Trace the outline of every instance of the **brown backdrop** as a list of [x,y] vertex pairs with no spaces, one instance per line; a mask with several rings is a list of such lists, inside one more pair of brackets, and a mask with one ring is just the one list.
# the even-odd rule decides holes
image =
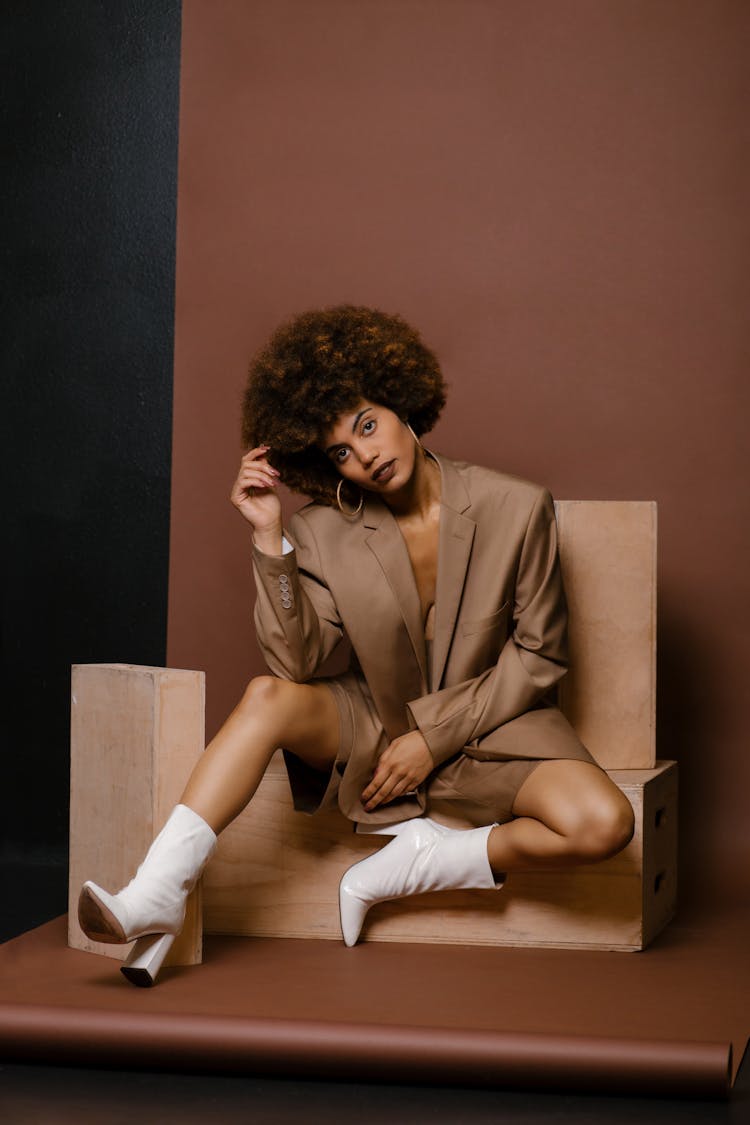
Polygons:
[[281,319],[306,308],[345,301],[370,304],[406,315],[439,354],[452,388],[449,406],[428,444],[450,455],[492,465],[546,483],[558,498],[657,498],[660,524],[658,753],[681,761],[684,894],[747,891],[750,770],[745,699],[748,656],[747,377],[748,49],[750,10],[743,0],[211,0],[184,0],[179,184],[173,488],[168,662],[207,671],[210,735],[251,675],[264,671],[252,631],[248,531],[227,500],[240,456],[238,414],[248,358]]

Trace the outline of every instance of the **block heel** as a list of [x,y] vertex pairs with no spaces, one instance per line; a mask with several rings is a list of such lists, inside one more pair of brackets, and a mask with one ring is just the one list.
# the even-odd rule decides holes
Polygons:
[[159,972],[168,953],[175,940],[176,935],[166,933],[145,936],[137,940],[126,961],[121,967],[122,974],[133,984],[139,987],[150,987],[154,985]]

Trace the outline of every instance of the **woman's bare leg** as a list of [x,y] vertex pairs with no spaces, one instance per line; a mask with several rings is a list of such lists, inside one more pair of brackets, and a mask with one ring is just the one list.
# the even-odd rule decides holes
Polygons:
[[513,806],[514,819],[493,829],[488,839],[488,854],[493,871],[498,874],[510,871],[598,862],[620,851],[632,837],[634,826],[633,811],[627,799],[602,770],[589,762],[556,759],[540,763],[527,778],[518,791]]
[[339,732],[338,710],[331,690],[322,684],[299,684],[269,676],[260,676],[251,681],[237,706],[208,746],[192,773],[180,801],[202,817],[218,835],[244,808],[252,797],[275,750],[281,746],[292,751],[314,768],[324,770],[330,768],[338,752]]

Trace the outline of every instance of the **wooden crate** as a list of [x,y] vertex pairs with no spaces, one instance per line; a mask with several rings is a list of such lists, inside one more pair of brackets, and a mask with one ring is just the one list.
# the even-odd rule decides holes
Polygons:
[[[673,915],[676,897],[677,768],[674,762],[661,762],[652,770],[610,770],[610,775],[634,807],[636,828],[633,840],[619,855],[600,864],[510,875],[503,890],[450,892],[416,896],[372,907],[363,932],[362,940],[588,948],[629,951],[643,949]],[[341,939],[338,911],[338,883],[345,869],[382,845],[379,837],[353,834],[352,825],[336,812],[309,818],[293,811],[282,760],[274,759],[251,806],[222,835],[216,853],[204,876],[204,922],[207,932],[267,936]]]
[[656,551],[657,509],[655,501],[572,501],[556,502],[561,566],[569,609],[570,669],[560,687],[560,705],[586,746],[604,769],[652,769],[655,760],[656,666]]
[[[204,733],[205,678],[202,672],[118,664],[74,665],[72,671],[69,917],[69,946],[124,960],[133,945],[110,945],[89,940],[77,924],[77,902],[82,883],[89,878],[111,891],[117,891],[128,882],[180,796],[186,780],[203,749]],[[167,964],[199,964],[202,950],[201,897],[200,884],[190,897],[184,930],[170,951]]]

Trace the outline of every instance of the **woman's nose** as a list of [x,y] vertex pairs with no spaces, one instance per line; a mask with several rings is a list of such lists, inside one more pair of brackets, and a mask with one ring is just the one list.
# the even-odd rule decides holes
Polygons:
[[356,454],[361,464],[366,468],[370,466],[379,455],[378,451],[373,449],[371,446],[360,444],[355,449]]

